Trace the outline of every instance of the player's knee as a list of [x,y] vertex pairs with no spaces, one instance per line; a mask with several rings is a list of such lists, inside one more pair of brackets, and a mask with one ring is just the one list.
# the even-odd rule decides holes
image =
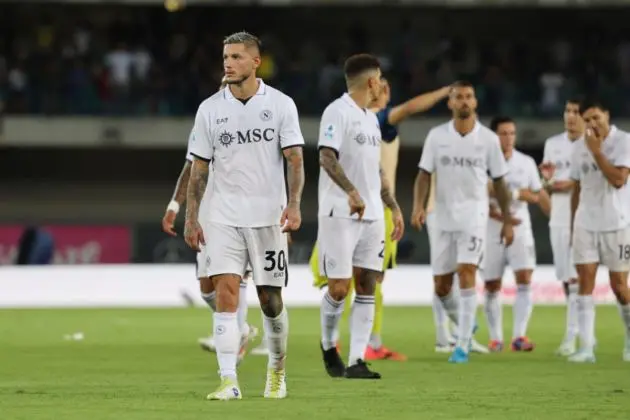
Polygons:
[[364,269],[358,271],[355,280],[355,287],[357,295],[374,295],[377,281],[378,282],[380,277],[382,277],[382,273],[378,271]]
[[470,288],[475,286],[477,266],[472,264],[460,264],[457,270],[460,281],[460,288]]
[[436,295],[440,297],[444,297],[449,295],[451,293],[453,284],[453,277],[451,273],[450,275],[440,276],[434,276],[434,287]]
[[281,291],[281,287],[261,286],[257,288],[257,292],[262,310],[265,315],[270,318],[275,318],[281,314],[283,307],[283,303]]
[[627,282],[627,274],[623,273],[611,272],[610,275],[610,287],[618,302],[622,304],[627,304],[629,299],[629,292]]
[[328,292],[331,297],[336,301],[341,301],[345,299],[349,292],[350,286],[350,280],[330,280],[329,278],[328,285]]
[[209,294],[213,292],[214,292],[215,289],[213,281],[208,277],[201,277],[203,278],[199,278],[200,289],[201,293],[205,294]]
[[235,275],[219,275],[211,278],[216,292],[216,302],[217,312],[237,312],[240,285],[240,278]]
[[515,273],[515,280],[516,284],[523,285],[527,285],[531,283],[531,280],[533,272],[532,270],[520,270]]
[[499,280],[494,280],[490,281],[485,282],[485,290],[489,293],[496,293],[500,291],[501,289],[501,281]]

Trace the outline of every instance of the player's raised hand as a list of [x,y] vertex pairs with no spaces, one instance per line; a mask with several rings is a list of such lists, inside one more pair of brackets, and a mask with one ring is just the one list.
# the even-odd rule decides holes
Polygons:
[[419,208],[421,209],[414,209],[413,214],[412,212],[411,222],[412,226],[416,228],[418,230],[422,230],[422,225],[424,225],[426,220],[426,213],[424,208]]
[[355,190],[351,192],[350,191],[348,201],[350,209],[350,215],[358,214],[360,220],[362,220],[365,210],[365,204],[358,192]]
[[173,237],[178,236],[174,229],[174,225],[177,215],[173,210],[169,210],[167,209],[165,214],[162,220],[162,230],[166,233]]
[[502,225],[501,232],[501,240],[503,244],[507,247],[508,247],[513,243],[514,235],[513,227],[511,223],[505,223]]
[[394,227],[390,238],[394,241],[398,241],[402,238],[404,231],[404,221],[401,210],[399,208],[392,211],[392,220]]
[[552,179],[555,173],[556,167],[554,163],[552,162],[543,162],[543,163],[539,165],[539,169],[541,173],[541,174],[546,181],[548,181]]
[[296,231],[300,228],[301,224],[301,213],[299,205],[290,204],[283,210],[280,221],[282,228],[282,232],[284,233],[292,231]]
[[585,142],[589,150],[593,153],[598,152],[601,148],[603,140],[599,134],[596,128],[590,127],[585,130]]
[[191,221],[187,220],[185,225],[184,234],[185,240],[188,245],[194,250],[198,252],[200,251],[200,246],[205,244],[205,240],[202,228],[198,221]]

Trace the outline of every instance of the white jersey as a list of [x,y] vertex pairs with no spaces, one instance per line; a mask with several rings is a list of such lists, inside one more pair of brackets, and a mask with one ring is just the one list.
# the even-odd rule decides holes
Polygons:
[[487,226],[489,202],[487,186],[488,174],[494,179],[506,176],[507,167],[497,135],[477,121],[472,131],[464,136],[458,133],[452,121],[432,129],[427,136],[419,165],[420,169],[436,176],[436,194],[435,211],[439,228],[445,231],[461,231]]
[[[570,140],[567,132],[551,137],[545,141],[543,162],[550,162],[555,165],[554,180],[559,181],[564,181],[571,180],[570,174],[571,170],[571,160],[575,141]],[[549,222],[549,226],[556,227],[570,227],[571,209],[571,191],[567,192],[555,192],[551,194],[551,213]]]
[[[580,182],[581,192],[574,223],[585,230],[603,232],[620,230],[630,224],[630,205],[629,192],[627,184],[620,188],[613,187],[607,180],[596,163],[583,138],[577,140],[574,147],[571,165],[571,178]],[[608,136],[602,144],[602,151],[607,160],[617,167],[625,167],[630,168],[630,137],[627,133],[612,126]]]
[[[504,179],[507,187],[510,191],[526,189],[536,192],[540,191],[542,187],[536,163],[531,157],[515,149],[510,159],[506,161],[507,165],[508,171]],[[514,217],[522,221],[518,228],[531,228],[531,221],[528,203],[521,200],[513,200],[510,206],[510,210]],[[499,225],[499,222],[491,219],[489,223]],[[496,198],[490,199],[493,204],[498,205]]]
[[[335,150],[338,154],[339,163],[347,177],[357,189],[366,206],[363,219],[368,220],[379,220],[384,218],[381,195],[380,156],[381,133],[376,115],[369,110],[360,108],[352,98],[346,93],[328,106],[323,113],[320,125],[318,148],[329,148]],[[348,203],[348,195],[338,186],[334,182],[324,170],[320,169],[318,194],[319,204],[319,216],[327,216],[357,219],[358,215],[350,216],[350,209]]]
[[204,101],[198,108],[190,151],[196,157],[212,162],[213,169],[212,184],[212,198],[209,202],[207,221],[237,227],[262,227],[279,225],[281,213],[286,205],[286,196],[283,157],[282,149],[297,146],[303,146],[304,142],[300,128],[296,106],[290,97],[258,80],[259,86],[257,93],[245,103],[234,97],[229,88],[225,88]]

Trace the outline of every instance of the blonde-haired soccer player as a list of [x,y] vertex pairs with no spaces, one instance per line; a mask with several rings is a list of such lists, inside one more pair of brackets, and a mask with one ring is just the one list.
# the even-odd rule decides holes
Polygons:
[[[391,192],[395,194],[396,177],[400,142],[397,125],[412,115],[426,111],[448,96],[450,87],[446,87],[424,94],[415,97],[397,106],[390,106],[391,92],[390,86],[386,78],[381,78],[382,87],[378,97],[369,105],[369,110],[375,113],[378,119],[382,139],[381,148],[381,166],[386,178],[390,184]],[[383,318],[383,303],[382,284],[385,270],[395,267],[396,263],[397,242],[390,239],[394,228],[391,215],[391,209],[385,207],[385,242],[382,249],[383,259],[383,275],[380,275],[377,281],[375,293],[375,313],[373,326],[365,356],[365,360],[390,360],[405,361],[407,357],[384,346],[381,337]],[[318,248],[316,243],[311,256],[310,264],[314,279],[314,286],[318,288],[327,287],[327,278],[319,273]],[[346,310],[351,304],[351,299],[346,299]],[[351,282],[351,289],[349,293],[353,291]]]
[[[168,205],[162,220],[162,227],[163,231],[173,237],[177,236],[174,225],[181,206],[185,204],[193,158],[190,152],[190,146],[193,136],[192,129],[188,141],[188,148],[184,165],[178,178],[172,198]],[[242,335],[238,361],[242,360],[246,353],[248,343],[255,339],[258,334],[257,328],[248,324],[247,319],[248,308],[246,298],[247,284],[246,280],[251,277],[251,267],[246,273],[240,286],[240,293],[238,311],[238,320]],[[198,252],[196,258],[196,269],[200,287],[201,296],[213,313],[216,309],[216,293],[213,283],[204,273],[205,269],[206,257],[204,252]],[[203,350],[211,352],[216,351],[214,336],[199,338],[198,342]],[[207,188],[201,205],[203,214],[210,193]],[[219,89],[223,89],[226,85],[226,80],[224,76]],[[265,344],[263,339],[261,346]]]
[[[285,232],[299,229],[301,222],[300,205],[304,182],[304,174],[302,148],[304,143],[294,100],[255,77],[261,62],[260,41],[250,33],[240,32],[225,38],[223,49],[223,63],[228,86],[201,103],[197,112],[190,151],[194,157],[188,189],[185,234],[187,244],[197,252],[206,244],[207,261],[205,274],[211,278],[217,290],[217,310],[214,315],[217,356],[221,381],[219,388],[207,396],[209,400],[242,399],[242,394],[237,378],[237,356],[240,336],[237,319],[238,289],[248,263],[252,266],[253,276],[263,315],[263,326],[269,353],[264,398],[281,399],[287,396],[285,365],[289,327],[288,314],[283,302],[282,290],[288,283],[287,239]],[[208,179],[212,167],[212,198],[208,203],[207,213],[200,222],[199,207]],[[288,192],[285,182],[283,159],[287,162]]]

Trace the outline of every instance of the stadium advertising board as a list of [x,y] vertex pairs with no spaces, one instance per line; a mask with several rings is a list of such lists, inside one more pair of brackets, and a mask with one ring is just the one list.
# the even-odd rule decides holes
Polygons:
[[[131,255],[131,230],[125,226],[70,226],[54,225],[40,227],[42,232],[47,233],[53,244],[54,248],[52,264],[113,264],[129,263]],[[20,239],[27,226],[11,225],[0,225],[0,265],[7,265],[16,263],[18,256]]]

